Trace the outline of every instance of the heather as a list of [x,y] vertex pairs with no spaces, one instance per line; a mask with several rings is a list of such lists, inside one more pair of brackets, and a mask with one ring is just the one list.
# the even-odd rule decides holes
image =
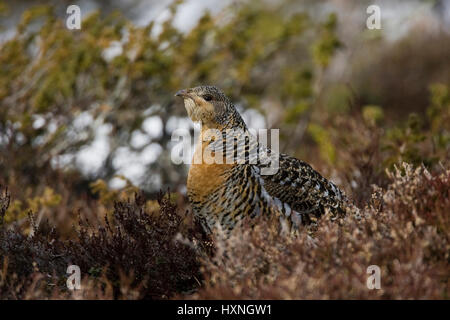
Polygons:
[[[8,230],[2,223],[0,248],[2,255],[1,296],[7,299],[81,298],[100,299],[163,299],[167,298],[236,299],[440,299],[448,298],[449,222],[448,214],[450,207],[450,169],[433,174],[423,167],[414,167],[405,163],[388,174],[387,188],[373,187],[371,198],[363,208],[350,207],[345,217],[333,222],[327,215],[312,231],[305,227],[296,238],[286,231],[280,232],[276,219],[260,218],[255,228],[246,223],[227,237],[219,232],[209,240],[199,226],[183,212],[178,211],[167,195],[158,199],[159,210],[151,212],[141,196],[115,203],[111,217],[98,227],[94,227],[87,221],[80,220],[71,239],[63,240],[57,230],[45,223],[37,226],[30,215],[32,234],[23,234],[16,226]],[[72,292],[66,289],[66,266],[75,263],[86,273],[82,282],[82,290]],[[382,289],[369,291],[366,286],[366,268],[374,263],[382,269]],[[10,200],[10,194],[3,188],[1,200],[2,220]]]

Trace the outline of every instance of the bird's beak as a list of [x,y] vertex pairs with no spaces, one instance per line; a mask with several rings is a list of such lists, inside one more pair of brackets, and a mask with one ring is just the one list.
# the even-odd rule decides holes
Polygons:
[[178,90],[180,91],[176,92],[175,96],[181,97],[184,98],[189,98],[190,96],[187,91],[186,89],[181,89],[183,90]]

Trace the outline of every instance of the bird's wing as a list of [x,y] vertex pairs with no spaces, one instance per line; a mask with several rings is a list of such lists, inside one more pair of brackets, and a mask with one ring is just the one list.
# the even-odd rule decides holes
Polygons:
[[[308,164],[300,160],[290,156],[273,152],[269,149],[259,144],[257,140],[245,130],[236,132],[232,143],[224,145],[224,140],[219,138],[208,145],[214,150],[221,150],[228,155],[232,155],[233,161],[239,154],[243,159],[244,167],[250,165],[258,176],[258,180],[263,186],[263,190],[273,199],[266,199],[267,201],[272,202],[288,216],[289,216],[292,210],[301,215],[300,220],[307,220],[322,213],[325,208],[329,208],[333,211],[342,211],[341,206],[345,197],[343,193],[334,184],[323,177]],[[269,175],[264,175],[264,169],[271,165],[275,155],[278,157],[278,170],[275,174]],[[291,218],[294,222],[295,218],[292,214]]]
[[333,210],[338,211],[342,209],[341,206],[345,198],[343,192],[331,182],[323,177],[308,164],[300,160],[281,153],[279,159],[279,169],[274,175],[260,175],[264,181],[264,187],[270,196],[278,198],[282,202],[288,204],[292,209],[306,217],[313,215],[318,215],[322,213],[324,208],[327,207]]

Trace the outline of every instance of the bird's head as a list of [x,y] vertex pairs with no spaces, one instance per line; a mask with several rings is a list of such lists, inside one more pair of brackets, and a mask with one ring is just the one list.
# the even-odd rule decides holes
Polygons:
[[245,126],[245,124],[232,103],[220,89],[214,86],[199,86],[197,87],[191,88],[178,91],[175,95],[184,99],[184,103],[189,117],[195,122],[200,122],[210,128],[219,129],[228,128],[232,128],[236,126]]

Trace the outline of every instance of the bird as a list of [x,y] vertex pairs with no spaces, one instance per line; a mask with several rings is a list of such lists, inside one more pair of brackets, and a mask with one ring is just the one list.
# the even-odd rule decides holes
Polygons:
[[[302,225],[317,223],[318,218],[326,212],[330,212],[334,217],[344,213],[347,200],[345,193],[315,170],[307,163],[289,155],[275,152],[260,143],[250,132],[245,122],[232,102],[219,88],[209,85],[203,85],[178,91],[175,96],[183,98],[185,108],[190,119],[201,124],[201,131],[194,152],[187,179],[187,195],[195,217],[198,218],[206,232],[210,233],[219,227],[226,232],[230,232],[247,217],[253,218],[260,215],[270,215],[275,214],[291,228],[297,230]],[[268,175],[268,165],[274,158],[279,166]],[[210,156],[203,159],[206,154]]]

